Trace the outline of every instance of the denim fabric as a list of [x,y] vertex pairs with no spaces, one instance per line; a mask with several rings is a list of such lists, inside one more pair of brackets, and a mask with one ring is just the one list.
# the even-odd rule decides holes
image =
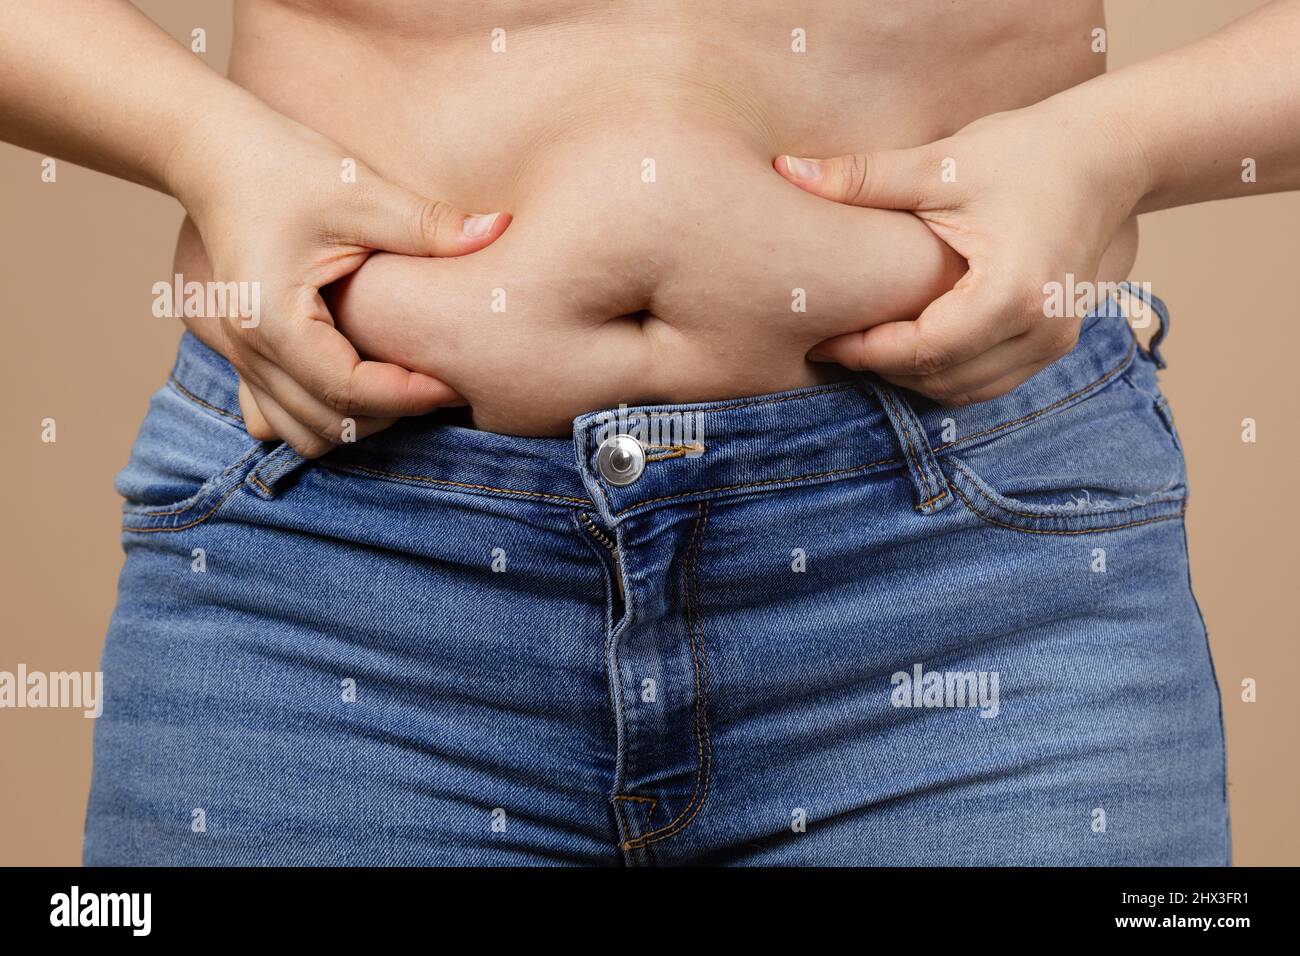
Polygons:
[[638,410],[700,423],[689,441],[648,441],[640,480],[617,487],[594,464],[610,422],[598,412],[575,420],[572,440],[507,437],[416,419],[307,463],[286,447],[252,441],[241,428],[233,370],[188,334],[169,382],[155,394],[129,463],[120,476],[126,560],[103,660],[106,700],[97,728],[84,857],[88,864],[1224,864],[1230,858],[1220,706],[1203,623],[1190,587],[1183,520],[1187,494],[1183,455],[1149,355],[1113,307],[1088,317],[1077,349],[1005,397],[961,409],[942,408],[869,379],[729,402]]

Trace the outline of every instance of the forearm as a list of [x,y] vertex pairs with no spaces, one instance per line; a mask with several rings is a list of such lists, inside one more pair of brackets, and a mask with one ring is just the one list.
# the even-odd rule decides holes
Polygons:
[[[1134,183],[1136,213],[1210,200],[1300,188],[1300,0],[1278,0],[1194,43],[1065,91],[1048,101],[1086,138],[1091,122],[1101,118],[1133,147],[1128,159],[1144,168]],[[1243,177],[1243,162],[1255,160],[1255,182]]]
[[170,193],[176,192],[170,158],[201,116],[248,106],[253,97],[209,68],[125,0],[0,0],[0,17],[5,25],[0,34],[0,139]]

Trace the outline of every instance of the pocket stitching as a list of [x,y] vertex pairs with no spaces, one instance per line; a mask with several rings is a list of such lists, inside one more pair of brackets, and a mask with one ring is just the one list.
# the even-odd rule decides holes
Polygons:
[[1117,525],[1103,525],[1095,528],[1073,529],[1054,529],[1026,528],[997,520],[976,509],[962,491],[950,482],[950,486],[971,512],[979,519],[993,525],[1022,533],[1053,535],[1076,535],[1104,533],[1182,517],[1185,511],[1185,505],[1175,513],[1154,516]]
[[1040,418],[1070,408],[1111,384],[1118,378],[1123,378],[1138,353],[1136,338],[1133,336],[1125,355],[1118,364],[1081,388],[1042,407],[1018,417],[953,440],[934,448],[936,455],[958,448],[978,447],[986,443],[982,439],[998,440],[989,436],[999,436],[1009,429],[1016,429]]
[[133,515],[145,517],[163,517],[180,514],[194,510],[205,498],[209,498],[215,489],[223,484],[225,479],[238,470],[262,449],[260,445],[246,451],[240,458],[213,477],[203,482],[194,493],[174,504],[165,506],[132,505],[129,501],[124,503],[124,511]]
[[[242,483],[234,485],[225,492],[206,513],[187,523],[174,526],[130,526],[123,524],[122,532],[146,533],[175,532],[182,531],[199,525],[211,518],[240,487]],[[153,517],[146,514],[132,516],[135,517]],[[185,510],[194,510],[192,506]]]
[[184,387],[176,377],[173,375],[168,378],[167,384],[181,397],[200,408],[219,416],[221,420],[235,423],[240,430],[244,430],[244,419],[205,401],[195,394]]
[[[178,504],[159,509],[144,508],[125,502],[123,506],[124,521],[121,531],[126,532],[172,532],[185,530],[202,523],[212,517],[243,484],[242,472],[264,449],[259,445],[248,451],[214,478],[208,480],[191,496]],[[215,496],[216,502],[201,516],[184,524],[174,525],[165,522],[169,518],[178,520],[212,502]],[[127,519],[148,522],[142,525],[127,525]],[[234,475],[242,475],[232,482]]]
[[[949,478],[948,485],[975,516],[991,524],[1024,533],[1070,535],[1099,533],[1182,517],[1186,511],[1187,494],[1185,485],[1175,486],[1176,490],[1154,493],[1158,496],[1142,502],[1081,513],[1042,513],[1019,511],[1000,502],[984,489],[984,481],[973,470],[951,456],[948,462],[973,490],[988,502],[988,506],[1000,513],[1014,516],[1036,522],[1058,521],[1068,525],[1063,528],[1031,528],[1008,522],[1000,521],[975,505],[961,487],[959,482]],[[1177,510],[1116,524],[1105,523],[1106,517],[1121,517],[1154,509],[1166,508],[1177,504]],[[1090,527],[1067,527],[1072,523],[1087,522],[1091,519],[1102,522]]]

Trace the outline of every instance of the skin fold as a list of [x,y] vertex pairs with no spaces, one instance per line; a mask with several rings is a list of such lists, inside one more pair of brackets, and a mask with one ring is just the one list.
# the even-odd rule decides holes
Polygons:
[[[824,339],[878,322],[912,318],[965,272],[965,262],[912,215],[826,203],[788,186],[773,170],[763,145],[707,129],[678,129],[662,121],[557,145],[532,166],[510,229],[491,248],[452,260],[377,254],[339,285],[329,300],[337,325],[364,355],[433,375],[468,399],[478,427],[519,434],[564,434],[577,414],[610,405],[717,399],[815,384],[838,373],[806,362],[804,353]],[[659,177],[648,184],[639,178],[640,158],[649,143],[656,147]]]
[[229,78],[219,76],[123,0],[0,0],[0,137],[170,193],[187,211],[174,262],[186,280],[259,283],[264,320],[247,328],[233,316],[187,317],[190,330],[230,360],[241,377],[241,404],[249,432],[315,456],[407,417],[466,402],[476,426],[514,434],[565,434],[574,414],[627,402],[680,403],[776,391],[865,370],[948,405],[987,400],[1012,389],[1075,345],[1080,317],[1045,318],[1045,285],[1125,279],[1136,255],[1136,213],[1175,205],[1300,187],[1300,0],[1276,0],[1203,40],[1107,74],[1101,0],[958,2],[693,3],[681,0],[437,3],[414,0],[236,0]]
[[[993,110],[1032,101],[1100,71],[1105,60],[1062,37],[1101,16],[1091,2],[1034,21],[999,13],[959,25],[939,3],[920,2],[905,21],[884,5],[806,6],[795,15],[783,4],[714,5],[562,3],[524,10],[475,5],[253,2],[239,4],[230,76],[285,113],[356,151],[375,171],[415,192],[448,197],[463,208],[509,210],[512,225],[490,248],[455,260],[376,254],[326,293],[333,321],[363,356],[422,372],[446,383],[470,404],[476,427],[515,434],[565,434],[576,414],[620,404],[689,402],[768,393],[844,377],[846,369],[806,360],[818,341],[885,322],[913,319],[966,272],[965,261],[912,214],[857,208],[816,200],[782,180],[771,161],[784,150],[834,150],[871,142],[917,144]],[[967,48],[966,64],[942,75],[926,64],[946,43]],[[202,275],[202,256],[182,239],[176,267],[186,275]],[[492,30],[504,23],[504,50],[492,52]],[[793,50],[795,28],[812,38],[802,53]]]

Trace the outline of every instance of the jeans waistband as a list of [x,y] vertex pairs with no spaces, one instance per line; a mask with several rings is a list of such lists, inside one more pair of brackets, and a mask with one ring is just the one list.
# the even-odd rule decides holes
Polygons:
[[[593,509],[608,525],[651,508],[846,478],[889,469],[905,469],[914,485],[916,510],[927,514],[947,506],[952,496],[934,458],[950,450],[979,442],[1086,398],[1127,369],[1138,349],[1135,336],[1120,308],[1111,301],[1085,318],[1076,348],[1003,397],[959,408],[944,407],[865,375],[847,382],[731,401],[599,410],[575,418],[572,438],[532,438],[508,436],[443,424],[435,416],[404,420],[384,432],[338,448],[312,464],[284,444],[271,448],[248,478],[249,489],[265,498],[277,496],[289,476],[307,465],[453,491],[504,496],[543,504]],[[188,333],[184,334],[170,384],[213,413],[241,424],[236,374],[227,361]],[[598,460],[602,444],[621,433],[635,437],[643,463],[636,479],[621,485],[607,479]],[[1160,319],[1159,340],[1168,322],[1163,302],[1147,297]]]

